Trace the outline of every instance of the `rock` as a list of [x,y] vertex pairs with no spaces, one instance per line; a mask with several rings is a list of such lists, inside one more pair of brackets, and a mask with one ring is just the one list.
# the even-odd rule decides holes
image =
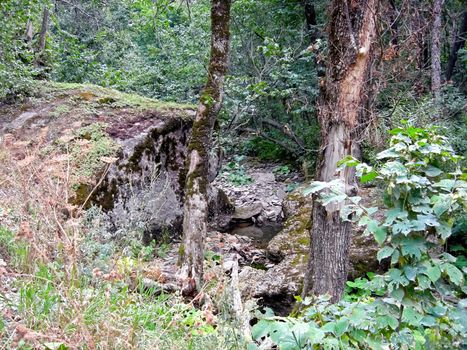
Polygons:
[[8,130],[17,130],[30,121],[39,116],[39,115],[36,111],[32,111],[30,112],[25,112],[20,115],[16,118],[10,123],[6,125],[5,129]]
[[73,168],[82,171],[70,174],[70,203],[74,206],[88,208],[93,205],[100,207],[105,211],[111,233],[115,236],[143,230],[148,238],[160,235],[168,228],[175,233],[180,227],[182,212],[183,189],[185,181],[185,152],[194,114],[193,109],[173,104],[167,104],[98,87],[86,86],[64,87],[59,84],[46,82],[39,87],[30,104],[20,106],[0,105],[0,130],[9,130],[10,150],[16,160],[26,162],[25,155],[36,152],[35,157],[42,157],[40,151],[47,155],[51,154],[50,159],[59,159],[51,166],[58,167],[72,157]]
[[262,202],[255,201],[255,202],[242,205],[241,207],[236,207],[234,212],[232,215],[232,219],[236,219],[245,220],[249,219],[258,215],[262,212],[264,206],[260,203]]
[[251,177],[254,181],[255,182],[263,184],[274,183],[275,181],[275,177],[273,173],[271,172],[254,172],[250,174]]
[[[240,278],[250,278],[254,287],[249,285],[242,291],[244,298],[259,298],[264,305],[271,307],[280,314],[287,314],[294,301],[294,296],[299,295],[308,262],[310,238],[309,233],[311,226],[312,204],[311,196],[306,197],[302,195],[302,187],[287,196],[283,204],[284,212],[287,217],[283,228],[268,244],[266,250],[266,257],[277,264],[265,272],[256,270],[256,274],[250,270],[241,273]],[[352,234],[350,250],[349,279],[353,279],[363,276],[370,271],[377,271],[381,268],[376,258],[378,246],[373,238],[363,236],[360,228],[354,227]],[[372,192],[366,193],[362,191],[367,201],[367,206],[378,197]],[[246,279],[244,285],[248,284]]]
[[[175,236],[181,232],[183,208],[184,167],[187,136],[190,130],[190,123],[176,118],[154,120],[154,125],[143,132],[132,137],[117,138],[122,150],[118,161],[109,168],[108,174],[102,183],[97,189],[92,197],[92,202],[100,205],[106,210],[117,231],[127,229],[131,224],[136,222],[145,227],[145,240],[159,239],[166,231]],[[121,125],[113,128],[123,128]],[[110,133],[115,132],[111,128]]]
[[[282,223],[284,218],[282,203],[286,195],[286,185],[281,181],[277,181],[274,171],[277,167],[277,164],[264,164],[258,163],[254,158],[246,158],[240,166],[245,175],[252,179],[252,183],[241,185],[236,185],[228,181],[228,177],[222,174],[216,178],[212,185],[215,189],[222,190],[234,208],[233,213],[220,216],[211,215],[211,226],[224,232],[232,230],[237,227],[239,222],[246,221],[253,223],[258,227],[268,226],[275,227],[277,223]],[[251,236],[251,229],[242,231]],[[268,229],[267,236],[272,232]],[[291,176],[297,175],[292,173]]]

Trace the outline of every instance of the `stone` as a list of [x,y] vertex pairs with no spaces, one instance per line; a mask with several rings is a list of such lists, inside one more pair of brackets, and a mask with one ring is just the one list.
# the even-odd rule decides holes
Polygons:
[[256,202],[244,204],[240,207],[236,207],[234,212],[232,215],[232,219],[236,219],[245,220],[249,219],[258,215],[262,212],[263,208],[263,205],[258,201],[254,201]]
[[[83,156],[90,149],[91,135],[79,133],[80,128],[96,126],[102,132],[107,154],[97,159],[87,171],[74,177],[73,188],[69,200],[70,204],[87,209],[93,205],[102,208],[108,220],[109,230],[117,239],[119,234],[143,230],[146,236],[160,236],[169,228],[175,235],[180,232],[183,209],[183,195],[185,180],[185,158],[187,143],[195,111],[190,108],[174,105],[169,108],[148,99],[148,106],[132,105],[123,94],[102,88],[97,89],[90,94],[87,87],[75,87],[71,89],[57,88],[49,83],[45,83],[34,102],[12,112],[10,107],[0,106],[0,130],[8,130],[17,141],[10,153],[19,161],[28,162],[23,154],[30,145],[19,145],[19,142],[29,142],[33,146],[51,150],[55,153],[61,153],[59,144],[67,143],[82,150]],[[86,99],[76,103],[76,96],[90,96],[93,109],[97,108],[96,113],[86,113],[88,103]],[[100,99],[119,100],[119,104],[105,103],[96,107],[94,103]],[[66,112],[58,114],[54,112],[61,106]],[[44,129],[38,130],[37,125],[47,125]],[[47,93],[47,99],[42,98],[43,93]]]
[[[240,278],[250,278],[254,287],[249,285],[242,292],[245,299],[253,298],[259,299],[261,303],[272,308],[280,314],[287,314],[295,301],[294,296],[300,294],[304,276],[307,267],[309,254],[312,207],[311,195],[307,197],[302,195],[303,188],[299,188],[287,196],[283,203],[284,213],[287,218],[281,231],[270,241],[265,250],[267,258],[276,264],[265,272],[261,271],[256,274],[249,270],[240,274]],[[381,266],[376,259],[376,255],[379,248],[372,236],[363,236],[362,228],[353,227],[349,257],[349,280],[364,276],[368,271],[381,272]],[[363,201],[368,205],[374,202],[378,196],[374,191],[362,191]],[[248,284],[245,280],[241,285]]]

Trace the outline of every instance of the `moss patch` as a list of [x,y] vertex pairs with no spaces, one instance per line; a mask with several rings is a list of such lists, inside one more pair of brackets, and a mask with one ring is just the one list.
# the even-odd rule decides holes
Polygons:
[[180,104],[169,102],[160,101],[134,94],[125,93],[91,84],[60,83],[56,82],[49,82],[43,83],[36,85],[36,93],[45,97],[55,97],[59,96],[63,97],[75,96],[82,101],[92,102],[98,104],[112,104],[112,107],[117,108],[130,107],[139,108],[144,110],[151,109],[192,109],[196,107],[191,104]]

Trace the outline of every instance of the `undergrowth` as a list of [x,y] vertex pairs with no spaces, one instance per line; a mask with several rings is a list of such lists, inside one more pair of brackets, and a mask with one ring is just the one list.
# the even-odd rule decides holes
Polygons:
[[[152,260],[153,256],[167,253],[167,245],[152,246],[134,245],[132,254],[124,254],[121,245],[93,234],[83,207],[71,204],[73,174],[77,169],[71,153],[62,153],[56,148],[43,152],[47,145],[43,139],[38,139],[26,145],[11,138],[1,145],[0,152],[4,166],[0,167],[0,349],[184,349],[242,349],[243,343],[229,315],[223,308],[230,303],[224,292],[223,279],[214,276],[203,292],[218,295],[210,307],[201,307],[194,301],[187,301],[177,292],[168,294],[163,287],[164,277],[160,267]],[[79,130],[75,136],[80,140],[94,140],[104,137],[99,126],[92,125],[88,128]],[[15,157],[17,147],[21,147],[24,158],[18,161]]]

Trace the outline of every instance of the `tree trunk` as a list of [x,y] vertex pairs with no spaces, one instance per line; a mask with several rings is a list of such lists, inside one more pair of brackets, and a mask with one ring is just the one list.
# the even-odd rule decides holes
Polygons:
[[467,34],[467,11],[464,11],[463,13],[461,26],[458,32],[452,45],[451,50],[448,61],[446,71],[446,79],[447,81],[451,79],[457,59],[458,55],[458,51],[462,48],[465,42],[465,38]]
[[313,44],[316,40],[318,37],[318,33],[316,29],[317,22],[316,17],[316,13],[314,4],[312,0],[304,0],[305,20],[306,18],[307,29],[309,33],[310,37],[310,43]]
[[[318,114],[321,130],[321,150],[317,167],[317,180],[327,182],[339,176],[345,183],[348,193],[355,192],[354,173],[348,169],[336,175],[337,162],[346,156],[358,153],[359,145],[355,142],[359,134],[358,130],[365,115],[365,107],[368,97],[366,89],[369,85],[369,68],[373,60],[372,45],[376,32],[375,16],[378,0],[355,0],[351,1],[333,0],[331,7],[329,35],[329,52],[325,83],[321,93]],[[312,217],[313,223],[311,233],[310,258],[304,286],[304,295],[311,293],[315,295],[330,294],[334,303],[341,298],[347,277],[348,255],[351,225],[339,218],[340,205],[333,204],[325,207],[315,200]]]
[[399,35],[398,30],[398,18],[397,7],[395,1],[396,0],[391,0],[389,1],[390,7],[390,20],[391,40],[391,44],[396,51],[398,50]]
[[46,42],[46,38],[49,20],[49,12],[47,8],[44,8],[41,29],[39,39],[39,45],[38,50],[39,54],[43,52],[45,49]]
[[[209,163],[209,152],[211,148],[214,125],[221,107],[222,99],[224,78],[228,67],[229,43],[230,0],[212,0],[211,15],[211,55],[206,86],[201,95],[188,147],[188,169],[185,188],[185,198],[183,228],[183,240],[180,252],[181,276],[185,278],[186,286],[199,291],[202,285],[203,275],[203,254],[204,238],[206,233],[208,181]],[[191,294],[194,291],[186,291]]]
[[31,43],[33,39],[33,26],[31,21],[29,20],[28,19],[26,26],[26,41],[29,47],[30,45],[31,47]]
[[441,54],[441,16],[443,0],[434,0],[433,9],[433,21],[432,36],[431,59],[431,70],[432,80],[431,89],[434,97],[437,101],[440,97],[441,81],[441,62],[440,58]]
[[417,67],[417,76],[413,84],[414,86],[414,90],[419,96],[426,92],[425,80],[426,70],[428,68],[427,63],[429,56],[427,50],[427,28],[430,28],[426,23],[427,21],[423,5],[423,1],[419,0],[411,0],[403,3],[405,3],[404,9],[409,20],[408,23],[410,27],[409,30],[410,35],[414,53]]

